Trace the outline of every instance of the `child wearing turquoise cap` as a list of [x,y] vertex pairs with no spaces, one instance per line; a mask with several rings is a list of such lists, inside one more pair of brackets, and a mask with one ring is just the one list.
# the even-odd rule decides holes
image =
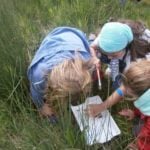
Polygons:
[[[106,63],[108,64],[111,70],[111,75],[113,79],[116,78],[115,82],[114,83],[116,90],[101,104],[89,105],[88,110],[87,108],[88,113],[92,116],[96,116],[97,115],[101,112],[109,107],[110,107],[117,103],[123,98],[125,89],[121,84],[121,76],[120,76],[123,71],[129,67],[131,62],[144,58],[150,59],[150,32],[142,23],[138,21],[126,20],[118,20],[118,22],[113,22],[107,23],[102,27],[101,31],[97,37],[91,45],[91,51],[95,51],[95,50],[99,51],[101,56],[100,57],[101,62]],[[102,46],[98,44],[103,42]],[[120,38],[116,37],[114,36],[119,36]],[[118,28],[116,28],[116,23],[117,25]],[[106,35],[105,33],[104,31],[106,31]],[[104,37],[104,39],[101,38]],[[122,36],[122,40],[119,39],[121,39]],[[108,29],[110,30],[105,30]],[[110,36],[108,35],[111,34]],[[116,51],[115,49],[116,46]],[[118,69],[116,68],[119,67]]]
[[104,103],[97,105],[89,105],[89,109],[86,111],[88,111],[90,115],[95,116],[107,108],[112,106],[118,102],[123,98],[123,93],[125,89],[121,84],[121,80],[120,73],[121,73],[126,69],[127,69],[132,61],[135,61],[146,57],[148,60],[150,57],[150,32],[142,23],[138,21],[126,20],[118,20],[118,22],[111,22],[107,23],[102,27],[101,31],[90,47],[91,51],[96,51],[100,52],[100,58],[101,62],[106,63],[107,63],[110,69],[112,74],[111,75],[114,80],[115,89],[116,89],[104,102]]
[[150,53],[150,30],[146,29],[142,22],[137,21],[127,20],[119,20],[115,22],[109,22],[105,24],[104,25],[101,30],[97,37],[91,45],[91,51],[97,50],[99,51],[101,56],[100,57],[101,62],[106,63],[108,64],[107,75],[109,71],[110,73],[112,78],[113,84],[114,89],[116,89],[120,86],[121,82],[120,81],[120,77],[119,73],[123,72],[125,68],[127,68],[132,61],[134,61],[139,58],[143,58],[148,54]]

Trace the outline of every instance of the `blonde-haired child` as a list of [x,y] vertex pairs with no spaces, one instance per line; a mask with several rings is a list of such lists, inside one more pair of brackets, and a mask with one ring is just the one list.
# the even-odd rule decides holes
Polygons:
[[120,88],[117,89],[105,102],[101,104],[89,105],[88,109],[86,110],[89,115],[91,116],[95,116],[102,111],[111,106],[116,102],[117,102],[126,95],[126,96],[130,96],[131,99],[131,96],[133,101],[134,99],[134,104],[136,108],[135,112],[129,109],[125,109],[120,112],[120,115],[126,116],[130,118],[128,119],[132,119],[136,116],[140,116],[144,121],[144,124],[137,136],[137,141],[136,145],[130,145],[131,149],[132,148],[138,147],[139,150],[149,150],[150,148],[150,61],[145,59],[143,59],[136,62],[131,63],[129,67],[123,74],[123,79],[124,77],[123,83]]
[[54,90],[59,95],[60,93],[64,95],[68,94],[74,94],[80,92],[86,92],[90,90],[91,79],[91,75],[90,68],[92,68],[96,60],[91,57],[89,45],[88,41],[84,33],[78,29],[70,27],[57,27],[45,37],[37,51],[28,69],[28,78],[30,82],[30,88],[32,99],[34,103],[38,109],[41,114],[45,116],[51,116],[53,121],[53,112],[51,107],[44,101],[45,97],[49,99],[45,99],[49,101],[53,100],[52,99],[51,94]]
[[135,149],[136,148],[140,150],[149,150],[150,148],[150,61],[146,60],[142,60],[137,62],[132,63],[128,70],[124,72],[124,75],[126,79],[123,82],[124,85],[126,89],[126,95],[130,95],[130,97],[132,96],[134,101],[134,105],[136,108],[135,110],[127,109],[122,110],[119,114],[128,117],[130,120],[137,116],[140,117],[141,121],[142,119],[144,123],[140,129],[139,133],[137,133],[137,139],[135,145],[133,143],[128,146]]

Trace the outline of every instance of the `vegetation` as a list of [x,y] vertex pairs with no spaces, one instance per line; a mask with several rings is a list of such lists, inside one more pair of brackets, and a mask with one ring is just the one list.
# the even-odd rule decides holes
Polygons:
[[[133,1],[127,1],[123,7],[118,0],[0,0],[0,62],[1,66],[0,73],[0,122],[1,126],[0,131],[0,150],[68,150],[123,150],[132,139],[131,128],[131,124],[126,120],[117,115],[118,110],[126,106],[128,107],[128,103],[123,103],[119,104],[113,108],[113,115],[122,132],[121,136],[104,145],[98,144],[90,147],[85,144],[84,137],[75,123],[72,118],[70,110],[63,111],[61,106],[59,110],[64,112],[62,116],[60,113],[60,120],[58,125],[54,126],[50,125],[48,121],[39,117],[31,101],[29,93],[29,87],[26,75],[27,69],[35,51],[43,38],[52,28],[59,26],[69,26],[78,27],[88,34],[89,33],[95,31],[99,26],[107,21],[110,17],[119,18],[127,18],[137,20],[143,20],[150,27],[150,14],[148,1],[137,3]],[[103,97],[106,98],[107,93],[106,88]],[[105,81],[103,85],[107,87],[107,81]],[[93,94],[103,94],[97,91]]]

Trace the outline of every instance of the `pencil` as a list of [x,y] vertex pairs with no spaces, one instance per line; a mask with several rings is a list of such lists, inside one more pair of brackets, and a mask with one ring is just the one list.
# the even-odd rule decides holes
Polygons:
[[101,89],[101,82],[100,75],[99,68],[96,68],[97,72],[98,80],[98,87],[100,91]]

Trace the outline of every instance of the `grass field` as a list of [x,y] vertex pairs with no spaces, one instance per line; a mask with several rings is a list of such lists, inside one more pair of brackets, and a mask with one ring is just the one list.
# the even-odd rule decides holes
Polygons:
[[[50,125],[47,120],[39,117],[31,101],[29,91],[29,87],[26,75],[27,68],[31,60],[36,49],[43,38],[52,28],[59,26],[70,26],[79,28],[86,32],[87,34],[96,30],[99,26],[107,21],[110,17],[117,18],[126,18],[144,21],[146,25],[150,27],[150,21],[149,0],[138,3],[128,0],[125,6],[121,6],[118,0],[0,0],[0,62],[1,66],[0,73],[0,144],[0,150],[99,150],[124,150],[129,142],[133,139],[131,132],[131,123],[117,115],[117,111],[125,106],[128,107],[128,103],[117,104],[112,110],[113,115],[122,132],[121,136],[104,145],[100,144],[92,146],[86,146],[84,140],[84,136],[79,130],[78,126],[73,124],[70,110],[66,111],[60,107],[59,114],[63,111],[64,113],[60,118],[60,123],[55,126]],[[106,89],[103,97],[106,98],[107,94]],[[107,87],[107,81],[105,81],[103,85]],[[97,91],[93,94],[103,94]]]

